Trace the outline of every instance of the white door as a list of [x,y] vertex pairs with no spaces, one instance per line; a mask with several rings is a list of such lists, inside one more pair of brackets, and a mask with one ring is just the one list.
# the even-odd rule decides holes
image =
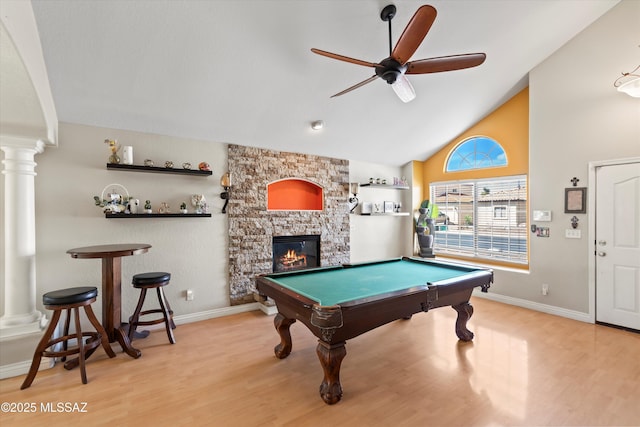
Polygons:
[[596,268],[596,321],[640,330],[640,162],[620,165],[604,166],[596,169],[596,237],[595,246]]

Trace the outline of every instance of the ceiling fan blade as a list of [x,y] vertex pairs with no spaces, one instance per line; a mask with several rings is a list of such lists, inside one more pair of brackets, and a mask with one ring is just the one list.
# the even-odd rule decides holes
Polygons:
[[401,74],[397,78],[395,82],[391,85],[397,96],[405,103],[409,102],[414,99],[416,95],[413,87],[410,82],[405,75]]
[[314,48],[311,48],[311,51],[316,54],[343,61],[355,64],[374,68],[380,64],[378,64],[356,59],[345,56],[325,51]]
[[407,67],[406,74],[420,74],[433,73],[456,70],[474,67],[480,65],[485,61],[486,57],[485,53],[475,53],[471,54],[466,54],[438,57],[408,62]]
[[408,61],[415,52],[432,26],[437,14],[436,9],[429,5],[422,5],[415,13],[404,30],[391,54],[391,58],[403,65]]
[[336,94],[331,96],[331,98],[343,95],[344,94],[356,89],[369,83],[377,79],[379,77],[375,75],[361,82],[342,91]]

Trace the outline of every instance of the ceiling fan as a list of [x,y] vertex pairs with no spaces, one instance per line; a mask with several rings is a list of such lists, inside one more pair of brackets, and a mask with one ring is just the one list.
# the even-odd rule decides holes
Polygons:
[[457,70],[478,66],[485,61],[486,55],[482,53],[462,54],[409,61],[430,29],[437,15],[436,9],[429,5],[423,5],[416,11],[392,50],[391,20],[396,15],[396,7],[391,4],[383,8],[380,15],[381,19],[389,23],[389,46],[390,56],[377,63],[364,61],[313,48],[311,49],[313,53],[335,59],[376,69],[375,75],[332,96],[333,97],[339,96],[370,83],[380,77],[393,87],[395,92],[402,101],[408,102],[415,98],[415,91],[405,74],[423,74]]

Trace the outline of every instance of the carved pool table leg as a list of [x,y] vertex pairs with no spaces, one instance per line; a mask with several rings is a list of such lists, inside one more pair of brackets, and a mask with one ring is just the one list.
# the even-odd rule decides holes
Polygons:
[[465,341],[471,341],[474,336],[473,332],[469,331],[466,326],[468,321],[473,313],[473,307],[469,302],[465,302],[460,304],[451,306],[456,310],[458,314],[456,322],[456,334],[460,340]]
[[274,319],[274,325],[279,335],[280,335],[281,341],[274,349],[275,354],[278,358],[282,359],[287,357],[290,353],[292,349],[292,343],[290,331],[290,326],[297,320],[287,318],[278,312]]
[[319,390],[322,399],[329,405],[339,402],[342,396],[342,389],[339,378],[339,374],[342,361],[346,355],[345,342],[331,345],[319,340],[317,348],[317,354],[324,372],[324,378]]

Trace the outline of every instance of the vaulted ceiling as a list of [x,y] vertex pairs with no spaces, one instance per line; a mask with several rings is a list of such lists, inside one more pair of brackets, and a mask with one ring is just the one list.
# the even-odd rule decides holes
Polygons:
[[[312,54],[312,47],[376,63],[389,55],[388,25],[380,19],[380,11],[390,1],[374,0],[349,1],[329,0],[137,0],[123,1],[33,0],[32,2],[59,121],[313,154],[398,166],[412,160],[423,160],[528,85],[528,72],[616,4],[619,0],[436,0],[428,2],[438,10],[437,19],[412,59],[476,52],[485,52],[488,58],[480,67],[443,73],[408,76],[418,97],[405,105],[381,79],[334,99],[330,96],[375,74],[372,69]],[[422,1],[396,1],[397,13],[392,22],[394,44]],[[310,121],[323,120],[326,126],[320,131],[311,130]]]

